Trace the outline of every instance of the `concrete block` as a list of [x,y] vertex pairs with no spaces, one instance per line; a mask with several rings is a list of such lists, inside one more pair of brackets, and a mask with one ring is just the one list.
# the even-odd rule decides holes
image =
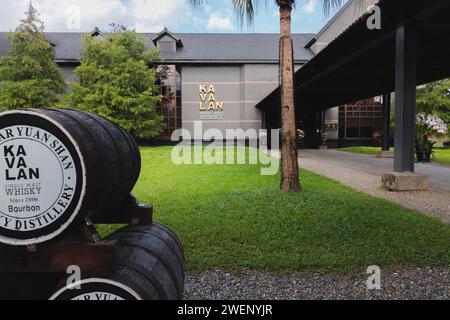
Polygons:
[[400,173],[394,172],[389,172],[382,175],[382,181],[383,187],[387,188],[391,191],[425,191],[429,190],[429,180],[427,176],[422,175],[411,172],[404,172]]
[[389,151],[381,151],[377,154],[377,158],[394,158],[394,153],[393,153]]

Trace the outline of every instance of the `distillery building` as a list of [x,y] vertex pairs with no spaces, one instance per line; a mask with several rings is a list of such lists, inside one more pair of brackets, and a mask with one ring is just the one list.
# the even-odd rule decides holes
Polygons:
[[[278,74],[278,49],[279,35],[275,34],[174,34],[165,28],[160,34],[140,34],[147,39],[148,47],[158,46],[164,64],[160,68],[164,76],[160,79],[161,91],[164,97],[159,110],[166,119],[167,130],[159,139],[169,139],[173,130],[179,128],[192,129],[194,121],[202,121],[203,129],[214,128],[221,130],[229,128],[241,128],[245,130],[249,128],[262,128],[262,112],[255,106],[279,85]],[[77,79],[74,69],[78,66],[83,48],[84,33],[46,33],[47,40],[55,46],[56,61],[63,71],[65,80],[69,84]],[[312,57],[313,53],[305,47],[313,38],[314,34],[295,34],[294,38],[295,56],[295,63],[297,70]],[[7,54],[8,43],[5,33],[0,38],[0,51],[2,55]],[[97,29],[91,34],[94,38],[103,36]]]
[[[163,60],[159,69],[161,75],[158,80],[163,98],[158,110],[164,116],[167,128],[157,140],[168,141],[174,129],[183,128],[193,132],[194,123],[201,122],[203,130],[213,128],[223,132],[227,129],[259,129],[268,127],[272,117],[278,117],[270,112],[271,104],[262,106],[262,102],[279,87],[279,34],[231,33],[172,33],[166,28],[159,33],[143,33],[148,47],[158,47]],[[315,148],[324,143],[319,136],[326,136],[330,147],[348,144],[371,143],[373,134],[381,127],[382,117],[380,106],[375,100],[370,99],[363,102],[334,108],[320,113],[299,115],[298,124],[307,134],[309,143],[305,147]],[[342,8],[318,34],[293,34],[295,72],[297,71],[331,41],[335,38],[360,15],[350,3]],[[55,48],[56,61],[64,74],[65,81],[69,84],[78,80],[74,70],[80,63],[85,33],[46,33],[46,38]],[[6,33],[0,33],[0,55],[8,54],[9,43]],[[95,29],[90,35],[94,37],[102,37],[101,30]]]

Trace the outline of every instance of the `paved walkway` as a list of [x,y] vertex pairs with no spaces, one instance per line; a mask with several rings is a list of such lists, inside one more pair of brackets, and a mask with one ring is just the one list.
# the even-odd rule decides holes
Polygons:
[[[299,161],[301,168],[312,171],[339,181],[362,192],[392,201],[409,208],[415,209],[431,216],[436,217],[446,222],[450,222],[450,167],[430,164],[416,164],[416,172],[428,176],[430,180],[430,191],[406,192],[389,192],[381,188],[381,175],[386,172],[393,171],[393,159],[380,159],[370,155],[355,154],[334,150],[300,150],[299,155]],[[276,156],[280,153],[272,151],[272,155]]]
[[[342,167],[370,173],[381,176],[382,174],[393,170],[393,159],[381,159],[371,155],[359,154],[344,152],[336,150],[299,150],[300,161],[307,160],[315,160],[341,166]],[[430,181],[430,186],[435,189],[450,191],[450,166],[431,164],[416,163],[415,167],[415,171],[420,174],[428,176]]]

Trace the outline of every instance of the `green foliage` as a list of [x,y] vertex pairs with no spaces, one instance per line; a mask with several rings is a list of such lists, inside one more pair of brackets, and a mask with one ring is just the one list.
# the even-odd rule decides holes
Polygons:
[[417,89],[417,105],[418,113],[434,114],[438,116],[448,125],[450,125],[450,78],[445,80],[439,81],[428,84]]
[[44,27],[35,8],[30,4],[25,19],[21,20],[21,24],[9,38],[11,43],[10,55],[4,57],[0,57],[0,110],[6,110],[20,108],[33,108],[52,107],[58,102],[59,94],[63,93],[65,89],[63,79],[58,67],[54,61],[55,59],[53,46],[45,38],[43,33]]
[[144,38],[139,37],[134,31],[130,31],[123,28],[114,28],[116,32],[99,36],[95,38],[90,36],[84,37],[85,45],[80,66],[75,71],[79,76],[80,82],[74,84],[71,93],[64,99],[64,105],[95,113],[108,119],[123,128],[138,139],[149,139],[159,135],[164,129],[163,117],[156,113],[156,106],[161,99],[158,88],[155,84],[157,69],[148,67],[159,59],[156,49],[150,49],[146,47]]

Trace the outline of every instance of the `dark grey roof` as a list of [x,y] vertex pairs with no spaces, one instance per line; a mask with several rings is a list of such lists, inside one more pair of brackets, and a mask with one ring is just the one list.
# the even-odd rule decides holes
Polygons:
[[[237,33],[178,33],[174,35],[182,41],[184,46],[173,53],[164,53],[164,58],[165,62],[184,63],[194,62],[201,63],[234,63],[238,62],[273,63],[278,63],[279,51],[278,47],[279,41],[279,34]],[[83,45],[82,38],[86,33],[51,33],[46,33],[47,39],[55,45],[56,60],[62,62],[77,61],[80,57]],[[313,57],[313,53],[309,49],[305,49],[305,45],[315,36],[312,34],[294,34],[293,37],[294,42],[295,62],[304,62],[309,60]],[[8,50],[9,44],[7,37],[7,33],[0,33],[0,55],[6,55]],[[159,35],[156,33],[142,33],[141,35],[148,39],[147,44],[150,47],[154,47],[153,39]]]
[[177,44],[178,47],[183,47],[182,41],[172,33],[165,27],[156,37],[152,38],[153,43],[156,45],[159,39],[167,35],[173,39]]

